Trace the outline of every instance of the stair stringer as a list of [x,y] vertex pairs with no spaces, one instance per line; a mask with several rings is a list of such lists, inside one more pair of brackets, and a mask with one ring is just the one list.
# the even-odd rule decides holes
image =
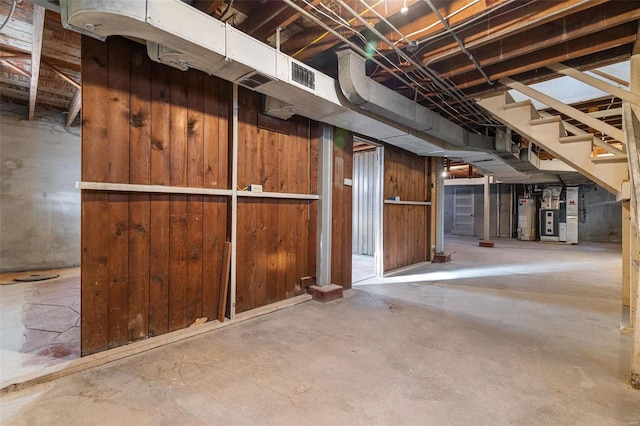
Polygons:
[[629,174],[627,164],[622,162],[594,163],[591,159],[592,146],[593,142],[586,140],[582,142],[570,143],[561,143],[560,138],[567,135],[560,119],[541,118],[531,102],[507,102],[513,99],[504,93],[478,100],[478,104],[492,114],[501,122],[515,131],[526,137],[551,154],[568,164],[582,174],[617,196],[621,191],[623,182],[629,179]]

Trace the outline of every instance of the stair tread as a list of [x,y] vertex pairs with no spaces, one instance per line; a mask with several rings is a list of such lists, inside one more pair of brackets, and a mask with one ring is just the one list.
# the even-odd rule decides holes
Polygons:
[[597,164],[600,163],[616,163],[627,162],[627,157],[625,156],[618,155],[616,156],[610,156],[592,157],[591,160],[592,162]]
[[550,116],[552,117],[547,117],[537,118],[530,121],[530,125],[540,125],[544,124],[551,123],[561,122],[562,120],[560,116]]
[[593,137],[594,136],[590,134],[587,134],[583,135],[575,135],[560,137],[559,140],[560,143],[565,143],[584,142],[588,142],[592,141]]
[[510,103],[506,103],[503,107],[504,110],[514,109],[515,108],[524,107],[528,106],[533,107],[533,103],[529,100],[525,100],[525,101],[514,102]]

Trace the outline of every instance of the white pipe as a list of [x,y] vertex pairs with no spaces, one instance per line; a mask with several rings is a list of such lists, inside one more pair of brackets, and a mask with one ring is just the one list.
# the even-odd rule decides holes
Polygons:
[[500,232],[500,220],[501,216],[500,214],[501,206],[501,202],[500,185],[498,182],[496,185],[496,221],[497,225],[496,230],[496,238],[500,238],[501,237]]
[[444,254],[444,193],[445,187],[443,173],[444,169],[442,160],[437,159],[436,176],[436,209],[435,213],[436,223],[436,233],[435,238],[436,254]]
[[490,178],[487,174],[484,177],[484,236],[483,241],[487,242],[490,241],[490,197]]

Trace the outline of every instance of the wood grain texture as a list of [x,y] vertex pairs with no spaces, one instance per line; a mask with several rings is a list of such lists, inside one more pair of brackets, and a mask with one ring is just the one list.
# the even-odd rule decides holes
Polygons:
[[[202,316],[212,319],[217,318],[224,245],[229,233],[229,197],[202,195],[180,195],[94,191],[82,190],[82,354],[86,355],[135,340],[162,334],[186,327]],[[183,73],[150,61],[143,46],[122,38],[111,37],[104,43],[83,37],[83,136],[82,179],[97,182],[166,185],[200,188],[229,188],[229,84],[195,71]]]
[[[413,264],[429,260],[429,245],[431,229],[429,218],[430,207],[426,206],[384,204],[383,210],[384,270],[388,271]],[[399,196],[402,201],[430,201],[431,187],[429,159],[391,146],[385,146],[384,171],[384,198],[388,199],[394,196]]]
[[332,212],[332,264],[331,279],[332,283],[342,286],[345,290],[352,288],[352,187],[344,185],[344,179],[352,179],[353,165],[353,135],[349,132],[336,128],[334,135],[333,189]]
[[[301,277],[315,275],[317,202],[301,200],[265,199],[256,198],[239,200],[237,249],[238,257],[236,311],[241,312],[293,297],[301,292],[299,285]],[[305,119],[294,117],[285,123],[281,123],[261,117],[261,96],[242,88],[239,93],[239,160],[238,180],[240,188],[253,184],[263,185],[263,191],[317,194],[317,168],[318,126]]]

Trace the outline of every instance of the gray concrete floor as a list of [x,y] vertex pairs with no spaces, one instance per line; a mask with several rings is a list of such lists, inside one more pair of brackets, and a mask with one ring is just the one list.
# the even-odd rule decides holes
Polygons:
[[358,283],[365,280],[370,278],[375,277],[376,273],[374,256],[356,254],[352,254],[352,283]]
[[498,240],[494,249],[480,249],[475,239],[457,238],[446,241],[447,252],[454,252],[452,263],[425,266],[400,276],[365,281],[340,300],[326,304],[309,302],[25,390],[0,397],[0,424],[222,424],[333,425],[340,424],[529,425],[640,425],[640,393],[628,387],[630,337],[620,333],[620,254],[618,245],[551,246],[537,243]]
[[[22,282],[0,285],[0,383],[4,384],[11,379],[39,371],[46,367],[67,365],[69,361],[80,357],[80,267],[36,272],[42,275],[59,275],[59,278],[34,282]],[[27,276],[31,273],[0,273],[0,283],[11,283],[15,277]]]

